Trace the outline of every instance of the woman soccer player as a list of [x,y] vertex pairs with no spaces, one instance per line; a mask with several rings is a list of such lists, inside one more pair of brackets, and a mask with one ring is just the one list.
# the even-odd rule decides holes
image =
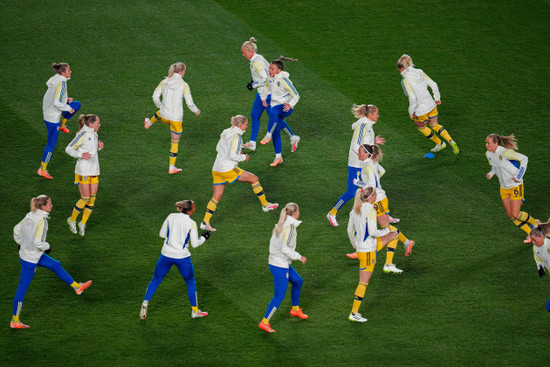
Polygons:
[[60,262],[47,255],[51,249],[50,245],[46,240],[48,225],[49,214],[53,207],[51,200],[47,195],[41,195],[32,199],[30,205],[31,211],[15,226],[13,231],[15,242],[19,244],[19,253],[21,265],[21,271],[19,284],[15,296],[13,304],[13,315],[9,326],[14,329],[20,329],[29,328],[29,326],[24,324],[20,321],[20,314],[26,292],[36,272],[38,266],[46,268],[53,271],[60,279],[72,287],[78,296],[93,283],[91,280],[85,283],[78,283],[72,278],[62,266]]
[[195,211],[195,205],[193,201],[189,200],[184,200],[175,203],[178,213],[173,213],[168,216],[161,227],[160,233],[160,237],[165,239],[158,262],[155,269],[153,277],[147,289],[146,294],[141,306],[140,315],[141,320],[145,320],[147,316],[148,305],[150,300],[165,276],[174,264],[186,282],[189,300],[192,308],[191,315],[192,318],[200,318],[208,316],[207,312],[201,311],[198,307],[196,283],[195,281],[193,265],[190,258],[189,243],[194,248],[201,246],[210,236],[210,232],[205,232],[199,237],[197,231],[197,224],[190,217]]
[[76,221],[79,214],[82,212],[82,218],[78,226],[78,232],[81,237],[85,235],[86,224],[93,210],[98,189],[100,169],[98,155],[98,151],[102,149],[104,145],[99,139],[97,133],[101,125],[98,115],[88,114],[90,115],[81,115],[78,120],[80,128],[76,136],[66,148],[65,152],[77,160],[75,171],[75,185],[78,185],[79,191],[81,196],[73,209],[72,215],[66,220],[72,233],[77,233]]
[[[269,165],[273,167],[283,163],[282,154],[282,144],[280,135],[280,131],[283,127],[283,118],[291,115],[295,106],[298,102],[300,97],[289,77],[289,73],[283,71],[284,66],[281,60],[295,60],[281,56],[280,58],[271,62],[269,66],[269,88],[271,95],[268,130],[266,136],[262,139],[261,144],[265,145],[273,139],[273,143],[275,152],[275,160]],[[263,104],[266,108],[268,105],[265,100]]]
[[[523,177],[526,171],[528,161],[528,157],[516,151],[517,149],[517,142],[514,135],[506,136],[501,136],[497,134],[490,134],[486,139],[485,143],[487,151],[486,156],[492,169],[485,175],[489,181],[495,174],[498,177],[500,185],[500,194],[502,202],[508,216],[514,223],[518,227],[529,235],[530,231],[538,222],[527,213],[520,210],[524,199],[524,194]],[[530,242],[529,237],[524,242]]]
[[[446,140],[452,146],[454,154],[458,154],[459,150],[458,146],[444,127],[438,123],[438,114],[437,105],[441,105],[440,95],[437,83],[430,78],[420,69],[416,69],[409,55],[404,54],[399,59],[396,66],[403,77],[401,83],[405,94],[409,99],[409,116],[414,122],[420,132],[437,145],[430,150],[433,152],[438,152],[447,147],[436,134],[438,134]],[[428,86],[432,89],[433,97],[428,90]],[[429,127],[426,126],[429,122]]]
[[338,226],[336,215],[343,205],[353,198],[358,187],[353,182],[354,179],[360,179],[360,173],[364,163],[358,159],[358,153],[359,149],[362,144],[385,144],[385,139],[380,136],[375,136],[373,126],[379,119],[379,109],[374,105],[354,105],[352,107],[352,113],[358,120],[352,124],[353,135],[350,146],[348,158],[348,174],[347,191],[339,197],[333,207],[327,215],[330,225],[334,226]]
[[267,212],[278,208],[278,203],[269,203],[266,198],[265,194],[257,176],[238,167],[238,163],[249,160],[249,154],[241,154],[242,140],[242,135],[246,130],[248,125],[248,121],[244,115],[237,115],[231,118],[231,127],[223,131],[216,147],[217,155],[212,169],[213,183],[213,196],[208,204],[204,218],[199,228],[211,231],[216,231],[210,224],[210,220],[216,209],[218,204],[222,197],[227,183],[231,184],[236,181],[250,183],[254,193],[258,196],[264,212]]
[[[381,228],[387,228],[398,233],[398,240],[403,243],[406,251],[404,256],[409,256],[415,243],[414,241],[410,240],[399,230],[390,224],[389,207],[389,203],[386,194],[381,185],[381,178],[386,171],[380,164],[383,155],[378,146],[365,144],[360,147],[358,155],[359,159],[365,163],[361,172],[361,181],[357,180],[353,180],[359,187],[374,187],[376,191],[377,200],[374,204],[374,209],[376,210],[378,223]],[[388,244],[387,249],[386,261],[383,270],[386,273],[394,273],[399,274],[403,272],[401,269],[397,268],[393,262],[396,247],[398,242]],[[357,258],[357,254],[348,254],[347,256],[354,259]]]
[[47,179],[54,179],[48,172],[47,168],[58,140],[59,131],[66,133],[70,132],[65,126],[66,122],[80,109],[81,103],[68,97],[67,81],[71,78],[72,71],[70,67],[67,63],[55,63],[51,66],[57,73],[49,79],[46,84],[48,87],[43,99],[43,114],[44,120],[47,130],[47,144],[43,154],[41,165],[37,172],[37,174]]
[[[244,42],[241,48],[241,52],[244,57],[250,61],[250,68],[252,76],[252,81],[246,84],[249,90],[257,90],[256,96],[252,108],[251,115],[252,127],[250,141],[242,145],[243,149],[247,149],[253,151],[256,149],[256,142],[260,126],[260,119],[264,109],[269,116],[271,97],[269,89],[268,80],[269,75],[268,72],[269,64],[265,58],[261,55],[256,53],[257,50],[256,39],[252,36],[249,41]],[[281,129],[290,137],[291,151],[295,152],[301,137],[294,134],[286,122],[282,120],[281,125]]]
[[358,312],[374,269],[376,262],[376,257],[377,251],[381,250],[386,244],[397,244],[397,233],[385,228],[381,230],[377,229],[376,218],[376,210],[373,205],[377,199],[376,190],[372,187],[365,187],[367,188],[357,190],[354,201],[354,207],[350,214],[347,230],[352,245],[356,248],[359,261],[359,283],[355,292],[355,296],[351,312],[348,319],[355,322],[366,322],[367,320]]
[[[168,72],[168,76],[158,85],[153,94],[153,101],[159,110],[155,113],[151,119],[145,117],[144,124],[145,129],[149,129],[154,123],[160,120],[166,125],[170,125],[171,139],[171,145],[169,157],[169,174],[174,174],[182,172],[182,169],[176,168],[175,164],[178,153],[178,146],[183,129],[182,125],[183,115],[183,107],[182,100],[185,99],[187,105],[190,110],[198,116],[201,112],[194,103],[191,94],[189,86],[183,79],[186,69],[186,65],[180,61],[171,65]],[[162,102],[160,98],[162,93]]]
[[[545,271],[550,271],[550,239],[545,236],[550,236],[550,220],[549,222],[540,224],[536,226],[531,230],[530,234],[530,238],[533,244],[533,251],[534,257],[537,267],[539,276],[542,277],[545,275]],[[550,298],[549,298],[546,305],[547,310],[550,312]]]
[[269,333],[273,333],[276,331],[270,327],[270,319],[281,304],[285,296],[289,281],[292,286],[291,290],[292,306],[290,311],[290,315],[302,319],[308,319],[308,315],[304,314],[302,310],[299,306],[299,301],[303,280],[290,263],[294,260],[298,260],[304,264],[307,262],[307,258],[296,252],[296,248],[297,228],[302,222],[298,220],[300,212],[297,204],[293,203],[288,203],[281,212],[279,220],[272,233],[269,250],[269,267],[273,277],[274,285],[274,295],[269,304],[263,319],[259,324],[259,328]]

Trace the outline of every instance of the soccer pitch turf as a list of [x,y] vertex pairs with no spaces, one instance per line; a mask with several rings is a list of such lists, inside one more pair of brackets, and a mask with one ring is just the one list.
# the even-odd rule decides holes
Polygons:
[[[488,182],[484,140],[489,133],[516,134],[520,152],[530,157],[525,180],[526,201],[521,209],[544,221],[550,216],[548,152],[550,110],[548,104],[550,3],[546,1],[301,1],[274,3],[254,1],[82,1],[70,3],[1,0],[0,116],[4,127],[1,137],[0,232],[4,247],[0,259],[4,275],[0,307],[5,323],[0,329],[1,365],[177,365],[234,366],[284,365],[392,365],[529,366],[548,365],[549,314],[544,307],[550,293],[548,277],[539,278],[530,246],[522,243],[524,235],[506,216],[499,196],[497,178]],[[271,169],[273,146],[260,146],[240,168],[257,174],[270,202],[298,202],[301,213],[297,250],[309,259],[306,265],[293,264],[304,280],[300,304],[311,318],[303,321],[289,317],[290,294],[270,321],[277,333],[267,334],[257,327],[273,294],[273,281],[267,265],[269,238],[280,211],[264,213],[248,184],[229,185],[211,222],[217,230],[206,244],[192,251],[200,307],[210,313],[206,319],[191,320],[185,283],[173,268],[151,300],[147,321],[139,320],[139,308],[162,247],[159,228],[178,200],[193,199],[198,206],[193,218],[198,224],[212,195],[211,170],[219,135],[235,114],[249,115],[254,96],[245,86],[250,79],[249,63],[240,53],[240,45],[252,36],[258,39],[258,52],[270,60],[282,55],[300,59],[284,65],[302,98],[287,121],[302,140],[293,154],[283,135],[284,164]],[[399,246],[394,261],[405,273],[394,277],[381,272],[386,254],[381,254],[360,311],[370,320],[363,325],[347,321],[357,283],[357,263],[344,257],[351,249],[346,231],[350,202],[339,212],[340,227],[330,227],[325,216],[346,186],[353,103],[377,104],[381,115],[374,132],[385,137],[383,183],[400,230],[418,244],[409,258]],[[44,180],[36,175],[46,140],[41,104],[53,62],[68,62],[74,72],[68,84],[69,96],[82,101],[82,113],[95,113],[101,118],[101,178],[96,204],[83,239],[70,233],[65,222],[80,194],[73,183],[75,161],[63,152],[76,131],[75,118],[68,123],[72,134],[60,136],[49,169],[55,180]],[[12,228],[27,212],[31,196],[49,194],[54,204],[47,236],[54,256],[77,281],[93,280],[93,285],[79,298],[50,271],[39,268],[27,293],[20,318],[30,330],[10,330],[8,326],[20,271],[16,245],[12,239]],[[395,62],[405,52],[438,83],[442,98],[439,121],[461,146],[457,157],[448,148],[429,160],[422,157],[433,145],[412,126]],[[184,172],[168,176],[169,132],[159,123],[146,132],[141,121],[156,111],[150,95],[175,61],[187,63],[186,79],[201,116],[185,111],[178,161]],[[266,132],[267,118],[263,115],[260,136]]]

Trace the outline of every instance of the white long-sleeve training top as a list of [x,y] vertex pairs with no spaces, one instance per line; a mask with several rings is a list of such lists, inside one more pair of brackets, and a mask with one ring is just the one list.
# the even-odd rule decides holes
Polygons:
[[59,74],[54,74],[46,83],[48,88],[43,98],[43,116],[44,120],[53,123],[59,123],[61,116],[64,111],[71,111],[72,108],[67,104],[68,95],[67,86],[67,82],[69,79]]
[[[156,107],[160,109],[160,115],[165,119],[178,122],[183,120],[183,106],[182,99],[185,99],[187,106],[193,113],[197,113],[199,110],[193,101],[189,87],[180,74],[176,73],[171,77],[169,79],[168,77],[161,81],[155,90],[152,97]],[[160,98],[162,94],[162,102]]]
[[[405,94],[409,99],[409,107],[408,109],[409,115],[414,114],[418,116],[426,114],[433,110],[436,106],[435,101],[440,101],[440,95],[437,83],[425,74],[421,69],[417,69],[411,66],[400,73],[403,77],[401,83]],[[433,95],[433,98],[428,89],[428,86],[432,89]]]
[[377,201],[380,201],[386,198],[386,194],[382,187],[381,182],[381,178],[386,172],[384,168],[378,163],[376,163],[369,158],[364,161],[364,165],[361,172],[361,181],[365,184],[365,188],[366,187],[370,186],[375,188],[377,196]]
[[302,257],[296,250],[297,228],[302,222],[288,215],[285,221],[282,232],[278,235],[274,229],[270,239],[269,254],[269,264],[275,266],[283,268],[288,268],[293,260],[298,260]]
[[269,93],[269,86],[268,82],[269,74],[269,63],[263,56],[258,54],[254,54],[250,60],[250,65],[251,73],[253,81],[253,88],[257,89],[258,92],[262,101],[265,101]]
[[547,272],[550,272],[550,241],[549,237],[544,239],[544,244],[540,247],[533,245],[533,252],[535,261],[537,265],[538,268],[540,266],[538,265],[543,265]]
[[198,247],[206,241],[204,237],[198,235],[196,222],[191,219],[188,214],[178,213],[172,213],[167,217],[162,226],[159,233],[160,237],[165,239],[161,254],[164,256],[175,259],[181,259],[191,256],[189,249],[189,243],[194,248]]
[[387,234],[391,231],[387,228],[381,230],[377,228],[377,215],[372,204],[367,203],[363,203],[361,207],[360,213],[356,213],[354,209],[350,212],[350,217],[347,229],[349,239],[354,248],[359,252],[369,252],[376,251],[377,247],[377,238]]
[[50,246],[46,241],[48,226],[48,213],[39,209],[34,212],[30,212],[13,228],[14,241],[20,245],[19,255],[22,260],[32,263],[37,264],[41,257],[44,251],[48,250]]
[[236,126],[226,129],[221,133],[220,138],[216,147],[217,155],[212,170],[218,172],[228,172],[238,165],[238,163],[246,160],[246,155],[241,153],[242,139],[242,135],[244,132]]
[[[523,177],[526,171],[528,161],[528,157],[511,149],[507,149],[501,146],[499,146],[494,152],[486,151],[486,156],[491,166],[489,174],[491,178],[496,174],[499,180],[500,186],[505,189],[509,189],[517,186],[523,183]],[[514,181],[513,178],[516,178],[519,182]]]
[[350,146],[348,160],[348,166],[356,168],[363,168],[363,162],[359,160],[358,155],[359,147],[364,144],[373,145],[375,140],[375,136],[373,128],[374,122],[370,120],[366,117],[362,117],[354,123],[352,125],[353,134]]
[[300,98],[298,92],[289,78],[289,72],[281,71],[273,77],[269,79],[269,85],[271,97],[271,107],[287,103],[293,108],[298,102]]
[[[96,176],[100,174],[100,168],[98,154],[99,149],[98,146],[99,141],[97,132],[94,131],[94,129],[84,125],[80,131],[78,131],[75,137],[65,149],[66,153],[75,158],[77,158],[75,169],[75,174],[83,176]],[[91,154],[92,158],[88,160],[82,158],[82,154],[87,152]]]

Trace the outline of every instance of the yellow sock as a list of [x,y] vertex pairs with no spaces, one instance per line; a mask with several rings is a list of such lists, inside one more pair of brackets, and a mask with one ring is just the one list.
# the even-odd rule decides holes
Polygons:
[[337,216],[336,215],[338,211],[339,210],[333,207],[330,211],[329,214],[329,215],[333,216]]
[[80,288],[80,283],[79,283],[75,281],[71,284],[72,289],[73,288],[76,289]]
[[153,124],[158,121],[161,120],[160,115],[160,110],[156,112],[150,120],[151,124]]
[[268,324],[269,324],[269,320],[267,318],[263,318],[262,321],[263,323]]
[[355,295],[351,312],[354,314],[357,314],[361,305],[364,296],[366,292],[366,289],[369,283],[365,283],[359,282],[355,292]]
[[207,207],[205,215],[202,222],[209,223],[211,218],[215,211],[217,207],[218,201],[217,201],[213,198],[211,198],[211,199],[207,205]]
[[448,142],[449,142],[449,144],[452,139],[450,135],[444,127],[439,124],[434,124],[436,125],[431,126],[431,130],[432,129],[436,132]]
[[397,236],[398,241],[403,242],[401,243],[406,243],[407,239],[407,237],[399,230],[394,226],[390,224],[389,227],[389,229],[392,231],[396,231],[398,234],[398,238]]
[[76,222],[78,216],[82,211],[91,198],[87,197],[81,197],[73,209],[73,211],[71,217],[71,221]]
[[178,146],[179,142],[174,140],[171,140],[171,146],[169,156],[169,164],[174,167],[178,153]]
[[299,310],[299,305],[297,306],[292,306],[292,310],[297,311]]
[[41,162],[41,169],[42,171],[46,171],[47,170],[47,166],[48,164],[44,162]]
[[387,252],[385,265],[389,265],[393,264],[393,259],[395,252],[395,250],[398,244],[398,240],[396,239],[393,240],[387,244]]
[[85,225],[94,208],[95,201],[96,197],[96,194],[92,194],[90,198],[89,197],[89,201],[86,205],[84,209],[81,221],[81,223]]
[[196,312],[200,311],[199,310],[198,306],[192,306],[191,309],[192,307],[192,311]]
[[257,196],[261,203],[264,207],[268,205],[267,198],[266,200],[265,194],[261,185],[259,182],[255,182],[257,183],[253,183],[252,186],[253,191]]
[[536,225],[536,220],[529,215],[528,213],[524,212],[520,212],[517,219],[513,220],[514,224],[528,234],[530,234],[532,227]]
[[441,141],[434,132],[434,131],[426,126],[417,129],[422,133],[422,134],[432,141],[437,145],[441,144]]
[[61,124],[61,127],[64,127],[65,126],[67,121],[69,121],[65,118],[63,116],[60,120]]

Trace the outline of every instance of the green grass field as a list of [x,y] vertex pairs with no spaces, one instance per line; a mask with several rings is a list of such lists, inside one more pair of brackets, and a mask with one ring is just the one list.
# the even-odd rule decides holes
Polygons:
[[[550,364],[548,347],[550,315],[544,308],[550,293],[549,279],[538,277],[530,246],[522,244],[525,235],[509,221],[500,203],[497,178],[487,182],[484,140],[489,133],[516,134],[521,152],[529,157],[524,210],[543,221],[550,216],[548,153],[550,111],[548,104],[550,9],[549,1],[330,1],[275,3],[252,1],[81,1],[72,3],[0,0],[0,67],[0,116],[3,128],[0,138],[0,237],[4,246],[0,256],[3,279],[1,288],[0,365],[135,366],[178,365],[230,366],[354,366],[358,365],[465,366],[542,366]],[[205,245],[192,251],[201,308],[211,313],[207,319],[191,320],[185,284],[175,269],[168,274],[150,303],[148,320],[138,319],[139,308],[163,244],[157,232],[176,201],[188,198],[198,203],[194,221],[200,221],[211,195],[211,168],[219,135],[234,114],[249,114],[254,95],[244,87],[250,79],[248,61],[241,56],[240,45],[252,35],[258,39],[259,52],[269,60],[283,54],[301,60],[285,66],[302,98],[288,122],[303,141],[295,154],[283,138],[284,165],[271,169],[272,145],[259,147],[241,167],[258,175],[270,201],[299,203],[303,222],[299,229],[298,251],[309,258],[307,265],[294,264],[304,280],[301,303],[310,320],[298,321],[289,317],[290,294],[270,321],[278,333],[269,335],[256,328],[272,295],[272,280],[267,263],[269,237],[280,211],[264,214],[248,184],[230,185],[211,222],[218,230]],[[324,216],[345,189],[352,103],[374,103],[382,115],[374,130],[385,137],[384,182],[394,216],[401,217],[400,230],[418,243],[409,259],[400,246],[394,262],[405,271],[400,277],[382,273],[382,254],[360,311],[370,320],[364,325],[347,321],[357,283],[357,263],[344,257],[351,249],[345,230],[350,203],[339,213],[340,227],[331,228]],[[101,116],[101,184],[85,238],[70,233],[65,222],[80,194],[72,184],[75,161],[63,152],[75,133],[75,121],[70,121],[71,134],[61,136],[48,169],[55,179],[49,182],[36,175],[46,140],[41,104],[52,62],[68,62],[73,70],[68,95],[83,102],[82,112]],[[52,253],[78,281],[93,279],[93,286],[79,298],[50,271],[39,269],[27,293],[21,316],[30,330],[8,329],[20,266],[11,228],[27,213],[30,198],[42,193],[51,196],[54,204],[48,234]],[[439,119],[462,148],[456,157],[448,148],[431,161],[422,157],[433,145],[420,135],[410,121],[395,62],[405,52],[438,83],[442,96]],[[145,132],[141,121],[156,111],[150,95],[173,61],[187,63],[186,80],[202,113],[198,118],[186,109],[178,162],[184,173],[168,176],[169,130],[160,124]],[[268,123],[264,115],[260,137]]]

